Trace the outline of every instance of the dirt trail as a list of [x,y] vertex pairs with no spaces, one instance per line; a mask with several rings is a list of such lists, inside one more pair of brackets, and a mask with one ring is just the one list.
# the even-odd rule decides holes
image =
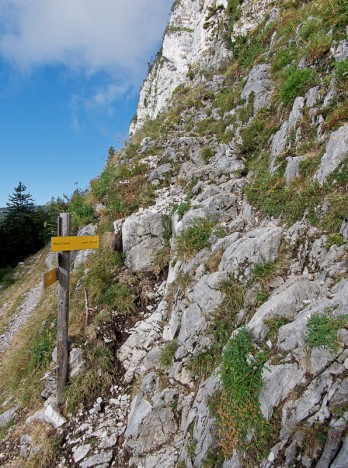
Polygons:
[[12,340],[21,327],[25,324],[28,318],[36,307],[40,299],[42,292],[43,288],[42,281],[41,281],[33,287],[26,295],[23,301],[17,309],[12,318],[6,330],[0,337],[0,356],[10,345]]

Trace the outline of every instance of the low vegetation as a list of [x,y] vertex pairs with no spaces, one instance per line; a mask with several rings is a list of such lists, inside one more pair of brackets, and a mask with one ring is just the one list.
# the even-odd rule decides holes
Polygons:
[[196,220],[186,229],[181,232],[176,239],[176,252],[178,259],[186,261],[194,257],[196,253],[205,247],[209,245],[209,238],[211,235],[215,226],[214,222],[205,218],[201,218]]
[[258,398],[262,385],[261,370],[268,358],[267,354],[256,350],[253,345],[251,338],[246,329],[242,328],[229,342],[224,352],[221,368],[221,376],[222,390],[218,412],[218,427],[221,445],[226,460],[231,458],[234,449],[247,452],[249,460],[258,463],[264,455],[272,435],[272,425],[264,419],[260,410]]
[[172,364],[174,357],[175,353],[179,346],[177,340],[173,340],[168,342],[163,346],[161,351],[159,360],[160,364],[163,368],[167,368]]
[[337,352],[341,345],[337,331],[348,325],[348,314],[338,315],[334,315],[332,309],[326,308],[322,314],[316,313],[311,315],[307,324],[307,330],[306,341],[309,347],[316,347],[325,348],[333,352]]

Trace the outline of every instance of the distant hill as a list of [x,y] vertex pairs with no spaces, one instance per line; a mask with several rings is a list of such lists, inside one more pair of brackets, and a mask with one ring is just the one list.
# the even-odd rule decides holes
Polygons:
[[0,221],[2,221],[5,217],[8,212],[8,208],[6,207],[2,207],[4,208],[0,208]]

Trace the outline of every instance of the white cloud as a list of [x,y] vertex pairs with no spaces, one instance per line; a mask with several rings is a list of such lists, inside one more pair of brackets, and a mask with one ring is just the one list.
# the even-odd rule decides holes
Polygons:
[[[168,18],[168,13],[172,0],[0,0],[0,55],[23,71],[30,72],[36,68],[48,65],[62,65],[71,69],[90,74],[102,71],[107,72],[112,76],[136,76],[139,80],[139,74],[143,73],[144,67],[160,38]],[[94,99],[103,101],[103,94],[98,94]],[[116,90],[108,89],[112,95]]]

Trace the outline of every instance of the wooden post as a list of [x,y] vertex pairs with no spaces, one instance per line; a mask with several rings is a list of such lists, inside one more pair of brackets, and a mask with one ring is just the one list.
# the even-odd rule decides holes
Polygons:
[[[69,307],[69,288],[70,266],[70,251],[58,252],[58,309],[57,332],[57,404],[59,409],[63,409],[64,403],[63,390],[67,380],[68,372],[68,359],[69,355],[68,348],[68,329]],[[71,214],[61,213],[58,218],[58,236],[69,236]]]

